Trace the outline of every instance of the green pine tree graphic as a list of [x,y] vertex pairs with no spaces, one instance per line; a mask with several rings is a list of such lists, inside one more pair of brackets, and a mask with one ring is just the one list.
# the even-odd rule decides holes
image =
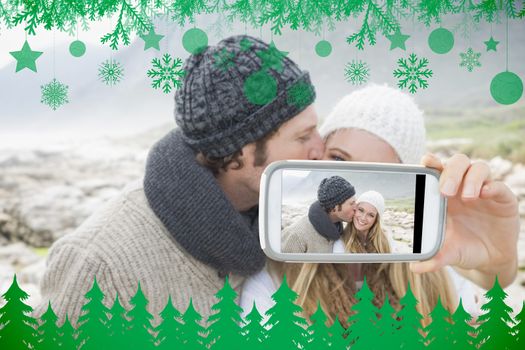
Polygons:
[[57,325],[58,318],[51,307],[51,303],[48,303],[48,307],[45,313],[41,316],[40,321],[40,325],[38,328],[38,343],[35,344],[34,349],[37,350],[55,350],[57,346],[61,341],[60,336],[59,329]]
[[449,335],[451,330],[451,316],[449,312],[444,308],[439,297],[436,305],[433,310],[430,314],[432,321],[425,329],[427,333],[426,339],[427,345],[427,349],[431,350],[435,350],[442,349],[446,348],[450,343]]
[[475,349],[473,342],[472,334],[475,334],[476,330],[473,326],[468,323],[472,320],[472,316],[466,312],[462,304],[461,298],[459,304],[452,316],[453,324],[449,336],[450,344],[453,349],[462,350]]
[[34,328],[37,324],[37,321],[28,315],[33,311],[32,307],[23,302],[28,299],[29,295],[20,288],[15,274],[12,284],[9,289],[2,296],[6,303],[0,310],[0,349],[19,350],[26,350],[32,347],[36,339],[36,333]]
[[163,321],[155,330],[158,332],[157,337],[158,349],[172,349],[181,348],[182,344],[180,338],[180,334],[182,327],[182,323],[180,322],[182,315],[173,305],[172,300],[170,296],[166,305],[160,315]]
[[318,301],[316,312],[312,314],[310,318],[312,323],[308,328],[308,341],[305,345],[304,349],[309,350],[315,350],[326,349],[329,347],[331,340],[329,329],[326,323],[327,317],[321,306]]
[[386,348],[394,346],[401,344],[401,339],[397,338],[398,333],[399,323],[397,319],[395,309],[391,305],[389,300],[388,295],[385,295],[385,299],[382,306],[379,310],[380,317],[376,324],[379,331],[379,338],[377,339],[377,343],[380,348]]
[[334,350],[346,350],[349,344],[345,337],[346,331],[342,325],[337,315],[334,322],[329,330],[331,336],[330,340],[331,340],[330,344],[329,349]]
[[130,320],[129,342],[134,348],[142,350],[154,349],[154,339],[152,335],[152,330],[151,321],[154,317],[147,310],[148,301],[143,293],[139,282],[136,294],[131,298],[130,302],[132,306],[132,309],[128,311],[127,316]]
[[303,311],[302,308],[294,303],[298,296],[288,285],[286,279],[284,275],[280,288],[271,296],[275,303],[273,307],[269,309],[266,313],[269,318],[264,327],[271,327],[268,332],[268,337],[266,341],[266,348],[271,349],[293,350],[303,347],[307,339],[308,334],[306,330],[307,322],[302,316],[298,315]]
[[126,313],[126,309],[121,305],[118,294],[117,294],[113,305],[110,310],[111,319],[109,320],[108,325],[109,334],[110,338],[108,342],[108,348],[117,349],[121,349],[127,348],[131,345],[129,341],[129,332],[131,326],[129,320],[125,317]]
[[255,302],[254,301],[252,309],[246,317],[246,323],[243,329],[243,335],[245,339],[246,343],[246,348],[254,350],[261,350],[266,348],[264,345],[267,335],[267,331],[260,322],[264,319],[257,309]]
[[402,308],[398,313],[399,321],[398,339],[403,339],[400,348],[403,349],[412,350],[423,349],[424,347],[423,341],[424,341],[421,323],[423,316],[417,311],[416,306],[418,302],[411,291],[410,282],[407,287],[406,293],[400,301]]
[[515,346],[516,349],[521,349],[525,348],[525,302],[524,300],[520,314],[516,315],[515,319],[517,323],[515,327],[513,328],[515,340],[516,341]]
[[202,317],[194,308],[192,299],[190,299],[189,305],[186,311],[183,316],[183,320],[184,324],[181,330],[181,340],[183,345],[183,349],[188,350],[206,350],[204,335],[206,331],[204,327],[200,323]]
[[511,349],[514,342],[512,335],[512,326],[516,322],[511,318],[512,308],[506,305],[504,301],[507,295],[499,284],[497,277],[493,286],[484,296],[489,300],[481,308],[485,313],[478,318],[478,321],[482,322],[478,328],[478,344],[482,346],[482,349],[496,349],[500,350]]
[[348,336],[348,340],[352,348],[356,350],[363,349],[375,349],[379,335],[379,331],[376,325],[378,321],[378,316],[379,311],[375,305],[373,304],[374,294],[369,288],[365,277],[361,289],[357,292],[355,296],[358,302],[352,306],[352,310],[356,312],[347,319],[349,326],[347,332]]
[[64,350],[77,350],[78,346],[77,342],[76,331],[71,324],[67,315],[66,314],[66,318],[63,324],[59,329],[59,333],[61,337],[61,341],[59,349]]
[[78,320],[79,324],[78,329],[79,344],[82,350],[99,350],[107,345],[108,341],[108,318],[109,310],[103,303],[104,295],[99,286],[95,277],[91,290],[85,294],[85,297],[88,301],[82,308],[83,313]]
[[242,309],[236,302],[237,294],[229,283],[228,277],[226,277],[223,288],[216,293],[216,298],[220,300],[212,306],[212,310],[217,312],[209,317],[208,322],[209,323],[207,336],[209,348],[215,350],[230,350],[238,349],[240,350],[245,348],[244,339],[242,335],[242,326],[244,322],[241,317]]

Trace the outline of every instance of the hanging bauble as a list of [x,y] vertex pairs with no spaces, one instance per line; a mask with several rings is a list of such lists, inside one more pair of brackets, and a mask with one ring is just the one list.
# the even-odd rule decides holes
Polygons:
[[429,36],[428,41],[429,46],[434,53],[439,54],[445,54],[449,52],[453,48],[454,44],[454,36],[452,32],[444,28],[438,28],[433,31]]
[[202,30],[198,28],[192,28],[185,32],[182,39],[182,44],[186,51],[187,51],[191,54],[198,54],[205,50],[208,45],[208,37],[206,33]]
[[82,41],[78,40],[76,40],[71,43],[69,47],[69,50],[72,56],[76,57],[80,57],[84,55],[86,51],[86,46]]
[[315,50],[318,56],[322,57],[326,57],[330,55],[332,51],[332,47],[331,43],[325,40],[322,40],[318,42],[315,47]]
[[512,104],[516,102],[521,98],[523,91],[523,83],[519,76],[512,72],[506,71],[498,74],[493,78],[491,82],[490,89],[491,94],[495,101],[499,103],[504,105],[508,105]]

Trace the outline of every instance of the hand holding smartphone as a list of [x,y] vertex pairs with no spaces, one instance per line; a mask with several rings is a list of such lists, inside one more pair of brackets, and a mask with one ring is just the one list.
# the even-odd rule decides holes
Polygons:
[[439,192],[439,172],[427,167],[398,164],[322,161],[281,161],[270,164],[263,173],[260,191],[260,242],[265,253],[273,260],[295,262],[383,262],[427,260],[437,253],[443,243],[446,206],[446,200]]

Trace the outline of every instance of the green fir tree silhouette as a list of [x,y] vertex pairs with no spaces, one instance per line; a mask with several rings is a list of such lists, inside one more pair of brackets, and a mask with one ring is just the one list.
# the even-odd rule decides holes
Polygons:
[[179,320],[181,319],[182,315],[173,305],[172,300],[170,296],[166,305],[160,315],[163,321],[155,330],[158,332],[157,337],[157,345],[159,349],[174,349],[181,348],[182,344],[180,338],[180,333],[182,328],[182,324]]
[[436,305],[430,314],[432,321],[425,329],[427,333],[426,339],[427,345],[427,349],[432,350],[440,350],[445,348],[449,346],[450,342],[449,336],[452,328],[451,321],[451,316],[449,312],[444,308],[439,297]]
[[115,349],[120,349],[129,348],[131,345],[129,341],[129,334],[131,325],[129,321],[125,316],[127,311],[121,304],[117,293],[115,300],[110,310],[111,318],[108,323],[109,338],[108,343],[108,348]]
[[243,335],[245,339],[247,349],[256,350],[261,350],[266,348],[264,344],[267,336],[267,330],[262,326],[261,322],[263,318],[260,314],[254,301],[252,309],[248,315],[246,315],[246,323],[243,329]]
[[484,294],[488,301],[480,308],[487,313],[480,316],[477,321],[482,322],[478,328],[478,344],[483,349],[496,349],[500,350],[511,349],[515,342],[512,336],[512,326],[515,323],[511,316],[512,308],[506,305],[504,301],[507,295],[501,287],[496,276],[493,287]]
[[266,348],[271,349],[294,350],[303,347],[307,339],[308,335],[306,329],[307,323],[305,319],[298,314],[302,313],[302,308],[294,303],[298,296],[288,285],[286,279],[285,275],[280,287],[272,296],[273,301],[275,302],[274,306],[265,313],[269,318],[264,327],[271,327],[268,332],[268,336],[266,342]]
[[36,341],[36,333],[35,328],[37,325],[37,321],[29,315],[33,310],[32,307],[23,302],[28,299],[29,295],[19,287],[16,276],[16,274],[9,289],[2,296],[6,303],[0,310],[0,349],[19,350],[26,350],[31,348]]
[[525,349],[525,300],[522,305],[522,308],[519,314],[516,315],[515,320],[517,324],[516,325],[513,329],[513,331],[515,339],[515,344],[514,348],[517,349]]
[[396,311],[391,305],[387,294],[385,297],[382,307],[379,310],[380,317],[377,322],[377,327],[379,331],[379,336],[377,340],[377,343],[380,348],[386,348],[399,346],[401,342],[397,335],[397,332],[399,327],[399,323],[396,317]]
[[181,332],[180,338],[182,342],[184,350],[202,350],[206,349],[204,335],[206,331],[204,327],[200,323],[202,317],[195,309],[193,305],[192,299],[191,299],[188,307],[182,318],[184,323],[182,327]]
[[209,348],[215,350],[230,350],[238,349],[240,350],[245,348],[244,339],[242,335],[242,328],[244,322],[241,316],[242,308],[236,303],[237,293],[231,286],[226,276],[223,288],[218,291],[215,296],[219,301],[212,306],[211,310],[217,312],[208,318],[208,330],[207,337]]
[[59,328],[57,325],[58,318],[51,307],[51,303],[49,301],[48,307],[45,313],[40,318],[41,322],[38,328],[38,334],[39,342],[33,347],[37,350],[55,350],[60,341],[60,337]]
[[95,277],[92,288],[85,294],[85,298],[89,301],[82,307],[83,314],[79,317],[78,335],[78,339],[81,350],[99,350],[106,347],[108,342],[108,316],[109,310],[103,303],[104,295],[99,286]]
[[326,323],[327,317],[320,304],[318,300],[317,308],[313,315],[312,313],[310,318],[312,323],[308,328],[308,340],[305,345],[304,349],[311,350],[318,350],[327,349],[330,345],[331,339],[329,329]]
[[340,321],[338,315],[337,315],[332,325],[329,329],[330,335],[330,344],[328,349],[335,350],[346,350],[348,347],[348,342],[345,337],[346,329],[342,326]]
[[154,317],[147,310],[148,301],[143,293],[139,281],[136,294],[131,298],[130,303],[133,307],[128,311],[127,316],[130,320],[130,329],[128,333],[128,340],[132,349],[143,350],[154,349],[154,338],[152,334],[153,330],[152,331],[151,321]]
[[66,314],[66,318],[63,324],[59,329],[60,339],[60,345],[59,349],[68,350],[77,350],[78,347],[76,335],[76,331],[73,327],[67,315]]
[[422,330],[421,321],[423,317],[416,309],[418,302],[411,290],[410,284],[408,282],[406,294],[400,299],[401,309],[397,314],[399,318],[399,328],[397,332],[398,338],[402,340],[400,345],[400,349],[407,349],[411,350],[422,349],[424,348],[424,338],[422,334]]
[[452,316],[453,324],[449,336],[450,344],[453,349],[474,349],[475,347],[473,343],[474,338],[472,336],[476,331],[475,327],[474,327],[468,323],[472,320],[472,316],[466,312],[462,304],[461,298],[459,304]]
[[355,295],[357,303],[353,305],[351,309],[356,312],[353,315],[349,316],[347,321],[349,325],[347,332],[348,338],[351,348],[356,350],[363,349],[376,349],[379,335],[379,331],[377,327],[379,309],[373,304],[374,295],[367,285],[366,276],[365,276],[362,287]]

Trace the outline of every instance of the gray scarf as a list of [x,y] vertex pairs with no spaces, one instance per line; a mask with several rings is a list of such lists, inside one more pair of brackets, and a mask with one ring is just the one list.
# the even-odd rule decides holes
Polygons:
[[258,229],[258,211],[256,207],[247,212],[241,213],[236,211],[218,184],[210,171],[196,162],[194,151],[183,142],[180,130],[173,130],[154,145],[148,156],[144,181],[144,189],[149,205],[174,238],[187,252],[200,261],[217,269],[220,275],[231,273],[247,276],[255,273],[263,268],[265,261],[265,256],[259,244]]
[[331,241],[335,241],[340,238],[343,230],[343,226],[341,222],[333,223],[329,216],[320,204],[318,200],[310,206],[308,216],[310,222],[317,232],[322,236],[326,238]]

